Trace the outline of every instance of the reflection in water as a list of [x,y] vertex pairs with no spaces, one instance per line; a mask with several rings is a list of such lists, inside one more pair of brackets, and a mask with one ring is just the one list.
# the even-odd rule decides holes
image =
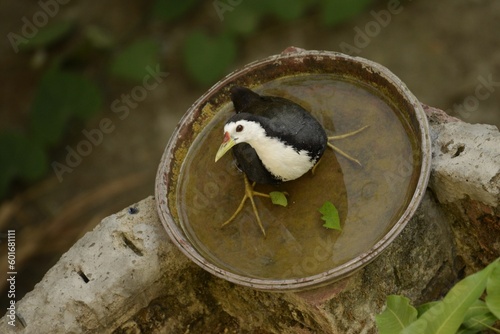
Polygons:
[[[231,272],[252,277],[272,279],[301,278],[322,273],[350,260],[371,248],[397,220],[410,199],[418,171],[414,163],[412,146],[403,125],[390,104],[376,95],[371,89],[352,82],[341,81],[330,75],[307,75],[283,78],[252,89],[261,94],[282,96],[300,104],[312,113],[326,129],[328,135],[347,133],[367,124],[371,126],[357,135],[333,143],[362,162],[361,167],[327,149],[313,176],[310,172],[297,180],[284,183],[278,186],[257,185],[255,190],[267,193],[275,190],[287,192],[289,204],[286,208],[273,205],[269,199],[255,197],[267,236],[263,239],[249,202],[233,223],[221,229],[220,225],[233,213],[242,198],[244,190],[243,175],[236,169],[233,158],[228,154],[215,165],[214,157],[219,145],[224,123],[233,114],[232,103],[225,105],[202,131],[189,149],[182,167],[177,193],[177,206],[181,226],[196,248],[214,264]],[[331,201],[339,210],[343,232],[325,229],[318,210],[325,201]]]

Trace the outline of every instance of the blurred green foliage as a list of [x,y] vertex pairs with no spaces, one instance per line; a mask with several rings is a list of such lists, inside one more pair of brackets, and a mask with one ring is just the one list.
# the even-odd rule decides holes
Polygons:
[[[183,49],[184,63],[187,72],[194,81],[204,87],[214,83],[226,73],[228,68],[234,61],[237,55],[237,47],[238,39],[249,35],[257,29],[263,20],[267,18],[281,20],[286,22],[298,19],[308,11],[317,10],[320,14],[322,25],[331,26],[342,22],[357,14],[367,6],[373,0],[298,0],[294,1],[280,0],[262,0],[242,1],[216,0],[211,2],[213,10],[221,21],[218,31],[208,34],[198,28],[191,31],[185,40]],[[153,17],[169,22],[177,18],[173,14],[185,15],[200,2],[196,0],[177,5],[174,1],[162,0],[157,0],[153,7],[154,13]]]
[[44,73],[39,83],[38,89],[35,95],[31,111],[31,123],[32,137],[37,144],[44,149],[57,143],[63,136],[66,125],[70,119],[75,118],[82,120],[86,120],[95,114],[101,106],[102,102],[101,94],[96,85],[81,74],[62,70],[56,67]]
[[30,127],[28,133],[8,132],[0,133],[0,156],[2,160],[0,164],[2,171],[0,175],[0,197],[4,195],[11,181],[17,179],[27,182],[33,181],[44,175],[48,168],[48,160],[47,151],[63,137],[69,120],[75,118],[86,120],[97,112],[101,106],[102,102],[101,94],[94,83],[87,79],[83,75],[62,70],[55,66],[43,74],[36,92],[31,109]]
[[[48,151],[59,143],[68,130],[68,126],[73,119],[86,121],[101,109],[103,100],[101,90],[93,78],[89,78],[85,70],[96,57],[105,60],[107,71],[111,76],[140,84],[144,78],[148,66],[154,68],[160,61],[159,43],[151,38],[139,38],[122,47],[109,35],[96,26],[78,27],[75,21],[54,21],[42,28],[26,43],[21,44],[20,50],[40,55],[39,50],[48,50],[70,40],[69,47],[52,59],[40,79],[31,108],[30,127],[24,131],[3,131],[0,135],[0,198],[4,197],[13,181],[31,182],[43,176],[48,170]],[[177,1],[173,0],[155,0],[151,7],[151,18],[174,27],[181,19],[198,10],[209,11],[221,22],[216,22],[210,32],[196,28],[188,32],[182,47],[183,64],[186,72],[194,82],[205,88],[224,76],[237,57],[238,40],[255,32],[265,19],[288,22],[300,18],[308,11],[317,12],[323,24],[329,26],[345,21],[365,8],[373,0],[298,0],[294,1],[280,0],[218,0],[207,2],[196,0]],[[85,62],[75,67],[66,66],[75,62]]]
[[188,11],[196,5],[201,0],[186,0],[182,1],[168,0],[156,0],[153,5],[152,9],[152,13],[153,17],[160,19],[166,22],[169,22],[177,19],[181,17]]
[[46,154],[42,148],[30,140],[25,134],[8,131],[0,134],[0,165],[2,170],[0,176],[0,196],[4,195],[10,184],[13,180],[19,179],[25,182],[29,182],[34,181],[46,173],[48,166]]
[[35,49],[48,47],[54,43],[58,42],[67,37],[74,31],[75,27],[74,22],[70,21],[59,21],[52,24],[50,24],[42,28],[31,38],[24,44],[20,44],[20,50],[26,51]]
[[159,45],[151,39],[144,39],[133,42],[118,52],[112,53],[110,49],[115,42],[107,35],[94,26],[86,27],[81,36],[76,36],[78,32],[74,23],[64,21],[52,23],[43,28],[20,49],[24,52],[34,52],[35,54],[41,50],[47,50],[68,38],[83,39],[53,59],[41,75],[30,110],[29,127],[24,131],[4,131],[0,133],[0,198],[4,197],[13,181],[18,180],[25,183],[32,182],[45,175],[49,168],[48,151],[59,143],[68,130],[68,126],[73,119],[84,122],[97,113],[102,107],[103,99],[101,90],[94,80],[85,75],[86,63],[74,66],[74,62],[83,59],[87,62],[92,62],[85,57],[89,52],[89,47],[94,49],[103,59],[112,54],[109,58],[109,72],[112,76],[140,84],[147,72],[147,66],[155,67],[159,62]]
[[136,41],[117,54],[110,64],[110,72],[115,76],[133,82],[141,83],[145,74],[145,70],[148,66],[154,68],[159,62],[158,44],[152,39],[149,38]]
[[322,5],[321,16],[322,22],[326,25],[334,25],[344,21],[356,15],[369,5],[368,4],[372,2],[372,0],[358,0],[354,1],[350,0],[321,0]]
[[185,42],[183,50],[183,57],[185,66],[188,74],[200,84],[207,86],[222,75],[226,70],[227,66],[233,62],[236,57],[236,45],[231,37],[225,33],[217,36],[211,37],[202,31],[196,30],[189,35]]

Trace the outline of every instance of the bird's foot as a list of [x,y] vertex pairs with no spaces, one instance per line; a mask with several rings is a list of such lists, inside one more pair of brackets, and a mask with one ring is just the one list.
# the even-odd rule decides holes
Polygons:
[[333,136],[329,136],[327,145],[332,149],[340,154],[349,160],[359,165],[360,166],[362,166],[360,162],[356,159],[329,142],[331,140],[343,139],[358,134],[370,126],[368,125],[365,126],[359,129],[345,134]]
[[247,199],[251,201],[253,211],[256,218],[259,226],[265,238],[266,237],[266,233],[260,218],[258,212],[256,205],[254,201],[254,196],[259,196],[263,197],[270,198],[270,195],[263,193],[254,191],[255,182],[251,185],[246,175],[244,173],[245,189],[245,194],[238,207],[231,217],[220,226],[223,227],[227,225],[233,221],[241,211]]

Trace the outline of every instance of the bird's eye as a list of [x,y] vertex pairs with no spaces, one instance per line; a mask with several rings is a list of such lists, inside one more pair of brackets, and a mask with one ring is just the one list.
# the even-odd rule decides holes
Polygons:
[[238,125],[236,128],[236,132],[241,132],[243,130],[243,126],[242,125]]

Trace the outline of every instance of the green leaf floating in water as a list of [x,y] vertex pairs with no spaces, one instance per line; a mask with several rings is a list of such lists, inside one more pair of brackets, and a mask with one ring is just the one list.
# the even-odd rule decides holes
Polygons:
[[323,225],[324,227],[341,231],[340,220],[338,211],[336,207],[330,201],[326,201],[319,210],[319,211],[323,216],[320,218],[326,222]]
[[270,192],[269,195],[273,204],[278,205],[280,205],[286,207],[288,203],[287,200],[286,195],[282,192],[276,191],[272,191],[274,192]]

